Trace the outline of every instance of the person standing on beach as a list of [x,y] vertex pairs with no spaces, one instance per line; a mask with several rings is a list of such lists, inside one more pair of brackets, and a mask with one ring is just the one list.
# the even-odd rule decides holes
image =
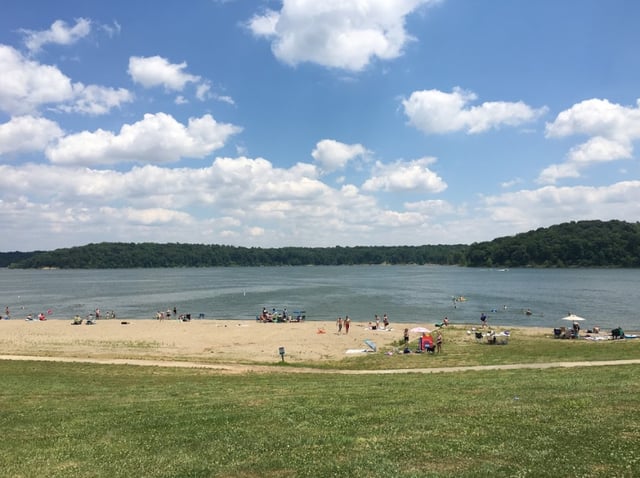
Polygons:
[[343,325],[343,322],[342,317],[339,317],[337,320],[338,334],[341,334],[342,329]]
[[345,332],[347,334],[349,333],[350,323],[350,319],[348,315],[345,318],[344,322]]
[[406,328],[404,330],[404,342],[405,346],[407,346],[409,342],[409,330],[410,329]]
[[443,338],[441,333],[442,332],[438,331],[436,339],[436,353],[441,353],[442,349]]
[[383,324],[385,329],[387,329],[389,326],[389,322],[388,315],[385,313],[383,317]]

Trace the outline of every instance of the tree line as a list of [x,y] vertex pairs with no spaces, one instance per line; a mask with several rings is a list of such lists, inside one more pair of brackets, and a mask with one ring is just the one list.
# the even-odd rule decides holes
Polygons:
[[88,268],[92,269],[117,268],[217,267],[248,266],[348,265],[365,264],[458,264],[466,246],[451,246],[447,245],[382,247],[377,246],[316,248],[295,247],[273,248],[250,248],[233,246],[172,243],[165,244],[153,243],[115,243],[106,242],[45,252],[40,252],[7,264],[11,268]]
[[492,241],[472,244],[466,252],[465,264],[474,267],[523,267],[527,266],[544,267],[618,267],[635,268],[640,267],[640,223],[630,223],[618,220],[604,221],[591,220],[565,223],[547,228],[542,228],[508,237],[497,238]]
[[332,265],[385,264],[433,264],[484,267],[640,267],[640,224],[614,220],[610,221],[582,221],[566,223],[489,241],[470,244],[406,246],[303,247],[264,248],[176,243],[130,243],[112,242],[94,243],[82,246],[45,251],[0,253],[0,267],[21,268],[53,268],[74,269],[200,267]]

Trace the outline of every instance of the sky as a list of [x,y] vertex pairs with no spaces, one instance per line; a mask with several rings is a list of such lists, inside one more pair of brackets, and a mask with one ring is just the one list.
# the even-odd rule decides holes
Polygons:
[[634,222],[640,220],[640,165],[636,148],[640,139],[640,3],[632,0],[487,0],[196,0],[184,1],[4,0],[0,26],[0,252],[46,250],[102,242],[136,242],[222,244],[248,247],[469,244],[571,221],[616,219]]

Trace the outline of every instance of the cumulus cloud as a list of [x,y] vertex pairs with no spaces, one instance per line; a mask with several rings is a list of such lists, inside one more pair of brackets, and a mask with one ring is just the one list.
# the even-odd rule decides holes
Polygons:
[[122,126],[118,134],[100,129],[93,132],[85,131],[63,137],[58,143],[47,148],[46,155],[53,164],[84,164],[88,165],[111,164],[122,162],[162,163],[178,161],[181,157],[202,158],[222,147],[231,135],[239,133],[242,129],[230,124],[218,123],[208,114],[198,118],[190,118],[187,125],[181,124],[170,115],[163,113],[145,114],[143,120]]
[[32,52],[37,52],[41,50],[44,45],[49,44],[70,45],[76,42],[80,39],[88,35],[91,31],[91,20],[84,18],[78,18],[74,26],[69,26],[65,21],[59,20],[55,21],[48,30],[40,31],[34,31],[24,29],[20,31],[25,35],[24,44]]
[[597,218],[603,220],[614,219],[636,221],[640,213],[640,181],[626,181],[600,187],[581,186],[573,187],[546,186],[538,189],[519,191],[481,198],[482,217],[499,223],[508,224],[512,229],[527,230],[573,220],[583,220]]
[[24,58],[21,53],[9,46],[0,45],[0,93],[0,109],[10,114],[26,114],[35,112],[41,105],[64,102],[70,100],[73,96],[73,87],[70,79],[58,70],[55,66],[43,65],[37,62]]
[[153,225],[164,225],[168,224],[185,226],[193,222],[191,216],[184,212],[161,208],[137,209],[129,207],[123,208],[103,207],[98,209],[100,213],[106,216],[112,221],[123,221],[130,224]]
[[590,99],[579,103],[560,113],[553,122],[546,124],[546,135],[550,138],[578,135],[586,135],[591,137],[587,141],[571,148],[564,163],[550,165],[541,172],[538,178],[539,182],[552,184],[563,178],[575,178],[580,176],[583,169],[595,163],[629,159],[633,158],[633,142],[640,139],[640,99],[635,107],[630,107],[614,104],[605,99]]
[[357,71],[364,69],[373,59],[388,60],[396,58],[401,55],[405,46],[412,38],[405,29],[405,18],[422,5],[437,3],[437,0],[284,0],[281,11],[268,10],[261,14],[254,15],[248,22],[248,26],[254,35],[270,40],[273,53],[282,62],[293,65],[303,62],[309,62],[328,67]]
[[456,212],[456,208],[450,203],[444,200],[423,200],[425,201],[409,202],[405,203],[405,209],[413,211],[419,211],[424,215],[429,217],[440,216],[452,214]]
[[398,161],[390,164],[376,163],[372,177],[365,182],[361,188],[365,191],[383,191],[387,192],[402,191],[419,191],[427,193],[438,193],[443,191],[447,188],[447,184],[435,173],[428,167],[435,162],[435,158],[423,158],[411,161]]
[[141,84],[144,88],[150,88],[162,85],[165,89],[175,91],[182,91],[187,83],[198,83],[201,79],[199,76],[190,74],[184,71],[187,67],[187,63],[172,64],[166,59],[160,56],[146,57],[140,57],[134,56],[129,59],[128,73],[134,82]]
[[640,100],[637,100],[636,107],[624,106],[612,103],[605,99],[590,99],[581,102],[560,113],[553,122],[547,124],[546,131],[548,137],[564,137],[579,134],[594,136],[601,136],[609,138],[617,138],[636,139],[640,137]]
[[47,119],[30,116],[12,117],[9,122],[0,125],[0,155],[15,153],[37,151],[41,151],[55,139],[62,136],[63,132],[56,122]]
[[468,105],[477,99],[477,94],[457,87],[450,93],[433,89],[413,92],[408,98],[402,101],[404,111],[411,125],[427,134],[439,134],[460,131],[465,131],[470,134],[479,133],[505,126],[516,126],[536,120],[547,111],[546,107],[535,109],[522,102],[485,102],[477,106]]
[[[51,246],[51,242],[41,242],[53,231],[60,246],[104,240],[106,230],[111,240],[157,241],[159,236],[168,241],[242,244],[267,247],[285,244],[320,245],[467,243],[572,220],[599,218],[635,221],[640,213],[640,181],[629,181],[602,187],[547,187],[480,197],[472,206],[454,205],[445,200],[422,200],[391,208],[382,207],[373,194],[350,185],[333,188],[319,180],[316,166],[300,163],[288,168],[278,168],[265,158],[221,157],[200,168],[169,168],[155,165],[135,166],[130,171],[101,170],[45,164],[0,165],[0,222],[4,229],[30,231],[25,237],[24,250]],[[40,237],[39,241],[28,242],[34,233]]]
[[355,158],[364,156],[369,152],[360,144],[347,144],[329,139],[325,139],[318,142],[311,154],[315,161],[319,164],[323,171],[329,172],[346,167],[347,163]]
[[[396,234],[423,226],[424,214],[419,210],[397,210],[381,208],[373,195],[364,193],[351,184],[333,188],[319,180],[317,169],[313,164],[300,163],[288,168],[278,168],[264,158],[220,157],[207,166],[199,168],[170,168],[154,165],[136,166],[128,171],[102,170],[45,164],[27,164],[19,167],[0,164],[0,189],[4,191],[0,204],[0,220],[6,228],[18,226],[26,208],[42,235],[56,229],[56,240],[72,243],[84,243],[100,239],[90,235],[109,230],[111,240],[157,240],[159,230],[164,240],[195,242],[224,242],[231,238],[237,243],[270,246],[286,243],[309,245],[362,244],[363,238],[373,233],[378,237],[391,231]],[[251,242],[247,232],[264,230],[259,241]]]
[[37,113],[39,109],[46,105],[50,105],[59,111],[96,115],[108,113],[112,109],[133,100],[133,95],[127,90],[123,88],[116,89],[95,85],[84,85],[80,83],[74,83],[55,66],[44,65],[32,60],[26,59],[21,53],[9,46],[0,45],[0,109],[12,115],[21,115]]
[[101,115],[110,112],[112,109],[120,107],[122,104],[132,102],[135,96],[125,88],[118,88],[118,89],[96,85],[90,85],[86,86],[81,83],[73,83],[73,97],[71,101],[61,105],[57,109],[67,112],[72,112],[93,115]]

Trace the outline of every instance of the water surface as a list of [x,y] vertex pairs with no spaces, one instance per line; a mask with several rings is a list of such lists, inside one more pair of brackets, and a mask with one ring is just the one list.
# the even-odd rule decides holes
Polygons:
[[[153,318],[157,311],[177,308],[179,313],[191,313],[193,318],[202,313],[208,319],[253,319],[263,307],[281,309],[286,306],[289,312],[306,310],[307,320],[334,320],[339,316],[350,315],[355,322],[373,320],[374,314],[388,314],[392,322],[438,322],[447,316],[450,321],[478,324],[481,312],[488,313],[490,323],[498,325],[529,325],[555,327],[562,324],[560,318],[572,312],[587,318],[586,327],[597,325],[607,328],[620,326],[632,330],[640,329],[636,305],[637,288],[640,283],[640,269],[512,269],[507,271],[441,266],[314,266],[310,267],[264,267],[88,270],[18,270],[0,269],[0,305],[10,307],[13,319],[51,310],[51,318],[69,318],[76,314],[84,316],[99,307],[102,311],[114,310],[121,319]],[[451,297],[464,296],[465,302],[453,302]],[[531,309],[530,317],[523,312]]]

